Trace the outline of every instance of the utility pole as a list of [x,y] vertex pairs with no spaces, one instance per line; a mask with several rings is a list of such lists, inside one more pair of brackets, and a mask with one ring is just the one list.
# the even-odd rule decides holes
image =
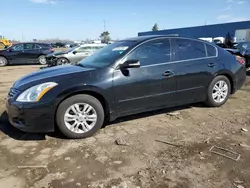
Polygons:
[[104,33],[106,30],[106,20],[103,20],[104,26]]
[[24,38],[23,31],[22,32],[22,42],[24,42]]

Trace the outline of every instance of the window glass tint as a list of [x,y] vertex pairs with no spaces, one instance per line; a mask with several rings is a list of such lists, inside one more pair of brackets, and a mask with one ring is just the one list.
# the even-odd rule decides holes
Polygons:
[[16,45],[11,48],[13,52],[14,51],[22,51],[23,49],[23,44],[18,44],[20,45]]
[[104,67],[110,65],[116,61],[124,55],[132,48],[138,43],[135,41],[129,41],[123,40],[125,41],[118,41],[108,45],[102,48],[96,52],[92,55],[82,60],[80,63],[81,66],[90,67]]
[[46,49],[52,48],[53,47],[49,44],[38,43],[37,45],[41,48]]
[[215,56],[216,56],[216,48],[214,46],[207,44],[206,43],[207,55],[208,57]]
[[169,39],[158,39],[160,40],[156,40],[148,42],[144,44],[143,44],[137,48],[128,56],[127,60],[139,60],[142,66],[154,64],[156,64],[168,62],[171,60],[171,55],[170,44]]
[[205,46],[203,42],[196,41],[188,39],[175,39],[176,43],[176,48],[178,56],[178,60],[184,60],[200,58],[206,57],[206,55]]
[[35,49],[35,44],[29,43],[25,44],[24,45],[24,50],[31,50]]
[[35,49],[41,49],[42,47],[36,44],[35,47]]
[[93,49],[90,47],[81,47],[76,51],[81,52],[89,52]]

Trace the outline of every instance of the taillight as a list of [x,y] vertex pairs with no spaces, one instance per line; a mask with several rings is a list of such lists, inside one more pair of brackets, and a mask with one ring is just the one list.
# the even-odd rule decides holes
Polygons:
[[50,49],[50,52],[53,53],[54,51],[54,49]]
[[245,59],[244,58],[240,56],[236,56],[236,59],[240,64],[245,65]]

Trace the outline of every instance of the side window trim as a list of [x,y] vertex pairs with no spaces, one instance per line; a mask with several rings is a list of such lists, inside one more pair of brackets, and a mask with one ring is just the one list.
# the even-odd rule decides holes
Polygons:
[[206,57],[209,57],[208,54],[207,50],[207,46],[205,42],[203,43],[205,48]]
[[[218,48],[215,46],[211,44],[207,43],[204,42],[205,46],[208,45],[209,45],[214,48],[215,48],[216,52],[216,55],[214,56],[209,56],[209,58],[213,58],[218,57]],[[207,46],[206,48],[206,53],[207,51]]]

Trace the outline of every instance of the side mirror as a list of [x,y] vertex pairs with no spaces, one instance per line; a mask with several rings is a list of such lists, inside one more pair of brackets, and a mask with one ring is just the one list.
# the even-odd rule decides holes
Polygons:
[[73,54],[76,54],[77,52],[78,51],[73,51]]
[[134,68],[139,68],[140,66],[140,61],[138,60],[128,60],[126,61],[122,64],[120,66],[121,69]]
[[9,47],[8,52],[12,52],[13,50],[14,49],[10,48]]

